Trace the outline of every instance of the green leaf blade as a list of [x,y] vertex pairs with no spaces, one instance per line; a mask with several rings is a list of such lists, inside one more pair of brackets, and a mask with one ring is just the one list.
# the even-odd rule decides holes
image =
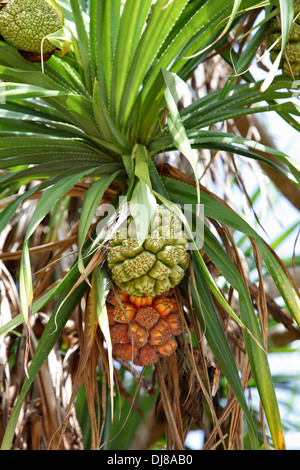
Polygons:
[[80,172],[76,172],[75,175],[66,176],[61,180],[55,183],[51,187],[44,191],[33,215],[28,226],[25,237],[25,241],[29,239],[32,234],[37,226],[41,221],[50,211],[55,203],[62,197],[83,177],[87,175],[91,172],[93,168],[89,168],[84,170]]
[[140,86],[144,77],[166,38],[183,10],[188,2],[187,0],[177,0],[176,2],[166,3],[166,0],[158,0],[152,10],[151,15],[142,36],[136,49],[126,81],[120,108],[119,124],[127,121],[134,105],[136,101]]
[[84,244],[86,236],[90,227],[91,222],[100,203],[102,198],[105,191],[118,174],[118,172],[114,172],[112,175],[100,178],[92,183],[90,187],[86,192],[84,196],[82,210],[79,223],[78,234],[78,246],[79,254],[78,265],[80,272],[85,272],[82,256],[82,251]]
[[199,179],[197,169],[197,161],[194,153],[192,149],[187,135],[177,107],[177,103],[181,95],[182,86],[186,87],[186,84],[175,74],[164,70],[162,71],[166,85],[165,90],[165,95],[168,111],[168,125],[175,144],[176,146],[187,159],[192,167],[194,174],[197,192],[197,204],[200,205],[200,192]]
[[118,119],[120,105],[125,84],[132,58],[134,54],[140,38],[141,33],[151,6],[153,0],[127,0],[121,17],[118,38],[115,53],[115,58],[113,66],[111,94],[111,107],[112,113],[116,120]]

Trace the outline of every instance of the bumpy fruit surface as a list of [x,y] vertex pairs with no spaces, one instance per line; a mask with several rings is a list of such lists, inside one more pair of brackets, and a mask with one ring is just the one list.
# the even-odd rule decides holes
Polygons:
[[[119,290],[116,296],[111,290],[106,302],[109,319],[110,331],[113,348],[113,354],[116,359],[131,360],[135,365],[142,366],[155,364],[160,358],[169,356],[177,349],[177,343],[174,337],[182,333],[183,331],[178,308],[172,289],[160,296],[152,297],[137,297],[131,296]],[[121,315],[122,309],[125,309]]]
[[[294,0],[294,13],[296,20],[292,24],[288,39],[288,42],[285,48],[283,57],[280,66],[285,74],[293,78],[298,76],[300,73],[300,15],[297,14],[300,12],[300,0]],[[269,49],[281,35],[281,25],[279,17],[273,17],[268,24],[266,45]],[[281,47],[281,41],[280,39],[270,52],[270,58],[272,62],[275,60]]]
[[[61,29],[63,25],[63,16],[60,10],[53,0],[10,0],[0,12],[0,33],[6,42],[20,50],[35,53],[40,53],[41,49],[41,43],[44,37]],[[55,49],[55,46],[48,40],[44,40],[43,45],[43,52],[47,53]]]
[[187,250],[188,244],[180,220],[168,210],[159,206],[152,220],[150,234],[142,245],[139,245],[136,235],[135,224],[131,216],[110,241],[108,256],[108,266],[111,271],[114,282],[126,293],[132,296],[143,297],[159,295],[176,286],[182,279],[189,264],[190,256]]

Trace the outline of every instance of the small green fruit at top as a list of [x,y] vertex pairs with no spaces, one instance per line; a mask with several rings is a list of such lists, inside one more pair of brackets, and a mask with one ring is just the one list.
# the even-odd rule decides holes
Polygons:
[[[19,50],[35,53],[41,53],[41,44],[44,37],[57,31],[63,27],[63,15],[60,9],[54,0],[10,0],[0,12],[0,33],[5,41]],[[43,41],[43,53],[52,52],[56,47],[47,39]]]

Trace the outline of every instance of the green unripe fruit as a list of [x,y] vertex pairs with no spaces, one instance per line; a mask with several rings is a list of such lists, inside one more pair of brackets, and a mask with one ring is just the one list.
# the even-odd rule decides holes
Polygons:
[[150,234],[140,247],[136,238],[136,227],[131,216],[110,241],[109,250],[107,260],[114,281],[126,294],[137,296],[152,296],[159,295],[178,285],[182,279],[189,264],[190,256],[187,250],[188,244],[180,220],[171,212],[159,206],[152,220]]
[[[0,12],[0,33],[6,42],[20,50],[28,52],[37,53],[41,53],[41,44],[44,37],[57,31],[63,27],[63,16],[61,11],[53,0],[10,0]],[[47,39],[43,41],[43,53],[52,52],[56,47]]]

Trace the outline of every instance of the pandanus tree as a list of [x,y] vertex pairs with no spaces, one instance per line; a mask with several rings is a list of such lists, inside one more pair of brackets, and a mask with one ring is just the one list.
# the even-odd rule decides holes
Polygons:
[[[267,340],[268,303],[263,286],[263,269],[273,277],[288,312],[286,323],[300,325],[299,292],[283,262],[253,227],[210,187],[200,185],[202,150],[237,155],[273,169],[298,190],[299,170],[287,154],[223,128],[220,124],[254,114],[274,111],[298,131],[298,108],[292,99],[299,62],[297,30],[299,3],[288,0],[267,0],[263,2],[218,0],[59,0],[11,0],[0,3],[0,65],[1,81],[0,137],[1,197],[0,230],[4,237],[1,267],[6,284],[18,287],[11,318],[2,324],[1,333],[11,338],[25,326],[24,377],[2,439],[2,449],[11,448],[22,408],[56,344],[68,360],[68,344],[61,339],[70,320],[74,318],[80,351],[73,376],[71,400],[65,407],[65,419],[57,431],[53,416],[49,420],[47,444],[52,448],[68,447],[64,436],[74,402],[84,393],[90,418],[91,448],[117,445],[112,436],[119,409],[115,389],[132,403],[127,417],[121,423],[125,430],[138,398],[138,386],[143,389],[144,413],[155,406],[165,424],[167,448],[184,449],[186,435],[193,425],[199,427],[204,408],[212,424],[206,447],[239,448],[243,444],[236,438],[239,419],[243,415],[245,443],[251,450],[262,446],[265,415],[270,435],[270,447],[285,449],[282,425],[268,361]],[[199,97],[193,85],[193,77],[200,65],[217,55],[232,68],[222,87]],[[239,232],[251,241],[259,279],[257,290],[251,290],[232,234]],[[262,81],[254,79],[249,67],[263,49],[269,26],[268,47],[276,52],[273,65]],[[35,207],[22,230],[20,250],[9,254],[9,234],[28,206]],[[245,390],[252,379],[260,396],[262,414],[259,423],[249,407]],[[224,379],[230,391],[223,411],[213,403],[220,379]],[[138,382],[134,397],[129,398],[123,382],[125,369]],[[57,235],[63,217],[69,222],[70,232],[61,238]],[[47,320],[38,336],[33,321],[42,313]],[[244,361],[239,363],[232,351],[238,342]],[[286,53],[293,32],[294,55]],[[182,98],[190,91],[191,101],[185,106]],[[171,155],[185,166],[181,172]],[[17,269],[5,265],[14,261],[19,263]]]

